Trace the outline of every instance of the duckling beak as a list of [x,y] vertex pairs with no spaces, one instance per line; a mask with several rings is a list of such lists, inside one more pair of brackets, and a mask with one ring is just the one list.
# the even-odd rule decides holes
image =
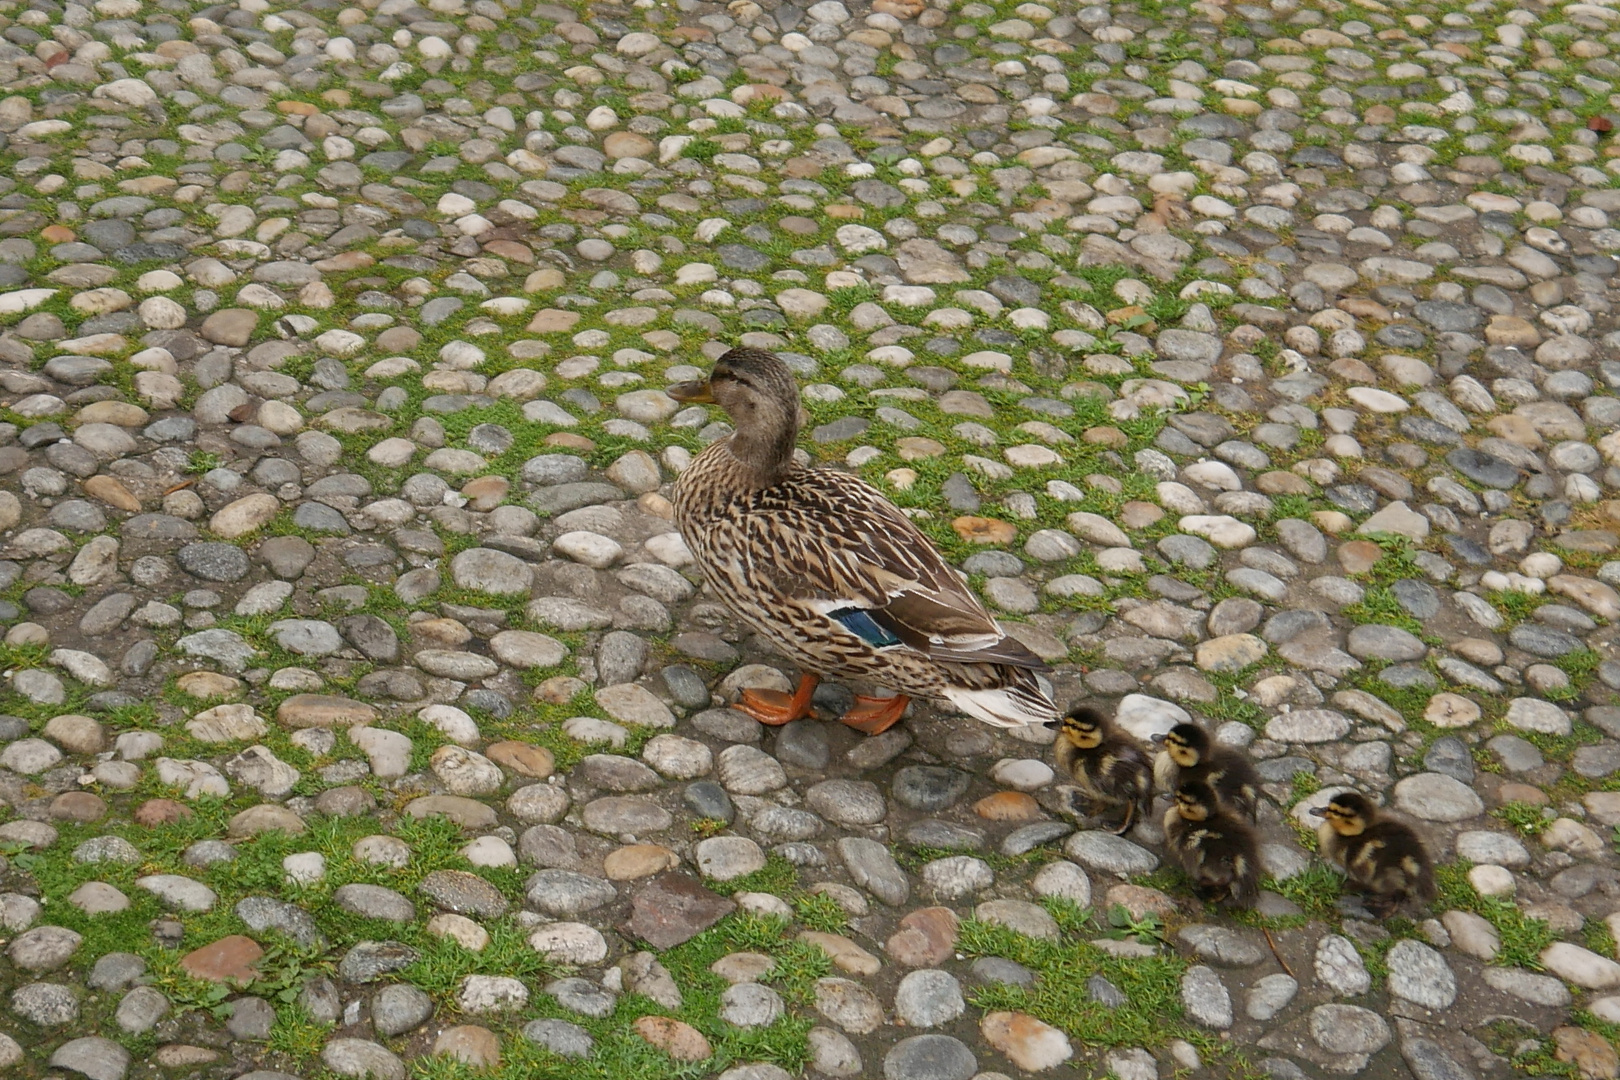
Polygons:
[[1155,745],[1161,745],[1167,740],[1167,733],[1158,733],[1150,736],[1149,741]]
[[691,404],[709,404],[714,403],[711,386],[708,380],[680,383],[666,388],[665,393],[676,401]]
[[1326,806],[1314,808],[1308,811],[1310,815],[1322,818],[1325,818],[1329,815]]
[[1049,721],[1043,722],[1042,726],[1047,729],[1056,730],[1061,727],[1061,720],[1051,720]]

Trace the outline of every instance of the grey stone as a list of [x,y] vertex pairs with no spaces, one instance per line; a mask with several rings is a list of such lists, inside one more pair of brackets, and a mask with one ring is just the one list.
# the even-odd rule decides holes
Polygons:
[[883,1061],[884,1080],[970,1080],[978,1070],[978,1060],[965,1043],[949,1035],[925,1034],[902,1039],[889,1050]]

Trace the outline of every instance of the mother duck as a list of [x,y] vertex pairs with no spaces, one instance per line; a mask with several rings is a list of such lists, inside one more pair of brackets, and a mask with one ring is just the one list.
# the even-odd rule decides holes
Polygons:
[[893,698],[861,697],[841,721],[867,734],[881,733],[901,718],[911,696],[943,697],[962,711],[997,727],[1016,727],[1055,721],[1060,713],[1035,676],[1050,668],[997,625],[970,589],[914,524],[876,489],[851,473],[801,466],[793,459],[800,418],[799,390],[785,362],[768,351],[738,347],[720,357],[706,381],[679,384],[666,390],[677,402],[718,404],[732,419],[736,431],[705,449],[682,474],[674,489],[675,522],[706,579],[737,615],[804,671],[795,693],[745,690],[738,708],[765,724],[780,725],[810,715],[811,695],[821,675],[874,681],[900,692]]

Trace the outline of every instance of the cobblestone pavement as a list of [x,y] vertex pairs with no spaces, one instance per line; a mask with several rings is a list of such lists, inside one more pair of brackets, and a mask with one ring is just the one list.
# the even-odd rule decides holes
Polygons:
[[[581,3],[413,0],[0,0],[0,852],[0,1068],[28,1077],[395,1080],[866,1077],[907,1080],[1056,1076],[1613,1080],[1620,1071],[1620,869],[1620,396],[1620,150],[1619,7],[1585,2],[1000,3],[892,0]],[[727,706],[744,687],[791,689],[798,676],[709,595],[671,521],[670,485],[725,419],[662,393],[737,344],[776,350],[801,378],[811,457],[865,475],[914,516],[1013,633],[1049,662],[1058,702],[1096,701],[1141,739],[1191,716],[1258,761],[1267,880],[1257,913],[1207,911],[1162,863],[1158,813],[1121,839],[1076,818],[1046,746],[916,701],[902,725],[872,739],[822,719],[769,730]],[[1439,901],[1374,921],[1315,858],[1311,811],[1348,786],[1374,795],[1421,829],[1439,864]],[[836,717],[864,687],[822,685],[818,713]]]

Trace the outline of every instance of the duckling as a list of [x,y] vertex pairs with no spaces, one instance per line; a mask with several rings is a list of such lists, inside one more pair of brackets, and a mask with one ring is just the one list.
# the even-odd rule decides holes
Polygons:
[[1203,780],[1183,780],[1174,793],[1174,804],[1167,812],[1164,819],[1167,853],[1192,879],[1196,894],[1207,902],[1228,902],[1241,907],[1252,907],[1258,899],[1260,870],[1257,835],[1251,826],[1221,804],[1213,788]]
[[1326,805],[1310,812],[1326,820],[1318,828],[1319,850],[1324,858],[1346,874],[1348,887],[1361,894],[1367,910],[1379,919],[1391,916],[1405,899],[1432,900],[1436,893],[1431,857],[1413,828],[1382,813],[1368,798],[1354,791],[1337,794]]
[[1081,793],[1098,806],[1125,806],[1124,822],[1113,832],[1121,836],[1129,830],[1139,815],[1146,815],[1151,808],[1153,781],[1151,764],[1142,750],[1097,710],[1079,705],[1060,720],[1046,724],[1059,730],[1054,752],[1057,766],[1072,778]]
[[1255,768],[1242,750],[1215,745],[1209,734],[1197,723],[1176,724],[1167,734],[1154,736],[1153,741],[1163,746],[1154,763],[1155,778],[1160,790],[1173,794],[1184,780],[1197,779],[1209,785],[1222,807],[1256,823],[1261,780]]

